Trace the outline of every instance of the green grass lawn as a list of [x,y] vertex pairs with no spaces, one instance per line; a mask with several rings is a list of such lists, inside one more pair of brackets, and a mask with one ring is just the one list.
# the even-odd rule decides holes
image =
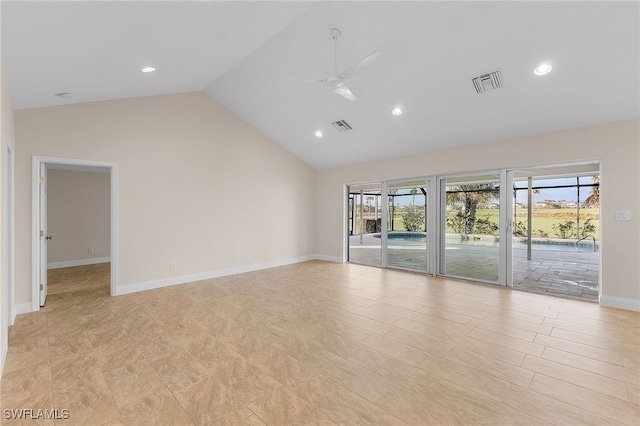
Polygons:
[[[545,232],[549,238],[560,238],[553,230],[553,226],[568,221],[576,222],[576,209],[565,209],[534,209],[532,212],[532,220],[534,236],[539,236]],[[590,209],[580,209],[580,224],[581,228],[587,219],[591,219],[590,223],[595,226],[595,230],[592,234],[599,240],[599,212],[597,208]],[[495,224],[499,223],[499,209],[481,209],[477,211],[477,218],[488,219]],[[526,225],[527,219],[527,211],[524,209],[516,209],[516,222],[521,222]],[[447,217],[453,217],[457,213],[454,211],[447,211]],[[576,239],[575,235],[569,239]],[[454,230],[448,229],[449,233]]]
[[[549,238],[560,238],[553,230],[553,226],[568,221],[576,221],[576,209],[534,209],[532,217],[534,236],[540,236],[546,233]],[[591,224],[595,225],[595,230],[592,234],[599,240],[599,212],[597,208],[580,210],[580,224],[581,228],[587,219],[591,219]],[[499,209],[478,209],[476,218],[489,219],[492,223],[499,224]],[[393,229],[397,231],[406,229],[402,220],[402,215],[396,211]],[[526,224],[527,218],[527,213],[525,209],[516,209],[516,221]],[[456,211],[451,210],[447,212],[447,218],[455,217]],[[454,232],[453,228],[447,227],[447,232]],[[575,235],[569,239],[576,239]]]

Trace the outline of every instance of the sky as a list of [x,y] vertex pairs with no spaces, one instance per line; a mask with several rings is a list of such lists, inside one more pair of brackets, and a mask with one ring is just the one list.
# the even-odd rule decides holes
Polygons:
[[[577,188],[558,188],[540,189],[538,194],[533,193],[533,199],[534,203],[539,201],[550,200],[558,201],[563,200],[570,202],[578,202],[578,196]],[[538,180],[533,180],[533,187],[539,186],[576,185],[576,177],[572,178],[565,178]],[[527,204],[527,190],[519,190],[517,193],[516,201],[520,203]],[[591,194],[592,187],[580,187],[580,201],[582,202]],[[592,184],[594,179],[590,176],[580,178],[580,184]],[[515,184],[523,188],[527,188],[527,181],[520,181]]]
[[[557,201],[564,200],[568,202],[577,202],[577,189],[575,188],[555,188],[539,189],[539,193],[533,195],[533,199],[534,203],[539,201],[552,200]],[[576,185],[576,177],[571,178],[562,178],[538,180],[533,180],[533,186],[545,186]],[[419,205],[424,205],[424,197],[419,189],[415,197],[409,195],[396,197],[394,201],[396,205],[403,206],[412,204]],[[516,200],[518,203],[527,204],[527,190],[518,190]],[[583,201],[588,197],[591,192],[591,187],[581,187],[580,192],[580,200]],[[589,184],[593,183],[593,176],[580,177],[580,184]],[[527,180],[515,182],[517,187],[522,188],[527,188]],[[401,190],[400,193],[408,193],[410,190]],[[364,203],[367,203],[365,195]],[[376,201],[372,201],[372,204]]]

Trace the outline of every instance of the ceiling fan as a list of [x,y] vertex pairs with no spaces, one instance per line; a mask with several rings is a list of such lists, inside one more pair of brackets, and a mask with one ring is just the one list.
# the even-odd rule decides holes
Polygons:
[[313,80],[322,83],[329,87],[336,93],[350,100],[354,101],[358,100],[351,90],[347,87],[346,82],[350,78],[378,58],[381,53],[377,50],[371,53],[354,65],[341,72],[338,70],[337,61],[337,49],[338,41],[342,34],[340,30],[336,28],[330,29],[330,35],[334,42],[334,65],[335,75],[319,80]]

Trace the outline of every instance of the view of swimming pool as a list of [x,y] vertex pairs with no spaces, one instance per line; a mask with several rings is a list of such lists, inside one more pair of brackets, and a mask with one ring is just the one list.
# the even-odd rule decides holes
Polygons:
[[[584,240],[576,244],[574,240],[568,240],[545,238],[532,238],[532,250],[572,251],[599,251],[599,242],[595,242],[595,250],[593,240]],[[476,236],[471,235],[447,234],[446,239],[447,245],[479,246],[490,247],[499,247],[499,236],[480,235]],[[426,233],[422,232],[389,232],[387,238],[395,244],[414,243],[426,243]],[[527,238],[515,237],[511,246],[515,249],[527,249]],[[380,239],[382,234],[373,234],[373,237]]]

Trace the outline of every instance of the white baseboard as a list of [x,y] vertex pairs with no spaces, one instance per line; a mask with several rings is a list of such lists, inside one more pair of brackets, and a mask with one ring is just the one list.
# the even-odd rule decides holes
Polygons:
[[[16,304],[14,310],[15,315],[18,315],[32,312],[33,311],[32,307],[32,303],[28,302],[29,303]],[[14,320],[15,322],[15,317]]]
[[335,256],[320,255],[316,255],[314,259],[320,260],[337,263],[345,263],[345,261],[343,258]]
[[618,297],[601,295],[599,301],[600,305],[610,307],[628,310],[636,311],[640,312],[640,300],[623,298]]
[[47,269],[56,269],[70,267],[90,265],[93,264],[106,263],[111,261],[110,257],[105,257],[101,258],[96,258],[75,260],[71,261],[55,262],[47,264]]
[[186,275],[156,280],[147,281],[118,287],[115,295],[122,295],[142,291],[183,284],[198,281],[226,276],[266,269],[298,263],[317,259],[315,255],[305,256],[263,263],[224,269],[196,274]]

